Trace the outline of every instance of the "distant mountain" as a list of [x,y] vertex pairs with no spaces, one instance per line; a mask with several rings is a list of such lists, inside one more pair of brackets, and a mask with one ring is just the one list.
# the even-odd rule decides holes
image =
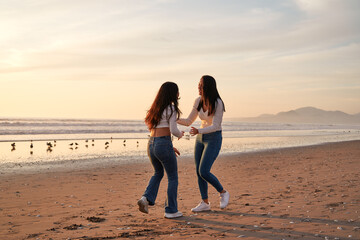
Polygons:
[[329,124],[333,123],[342,124],[360,124],[360,114],[351,115],[340,111],[327,111],[323,110],[313,107],[304,107],[295,110],[291,110],[286,112],[280,112],[276,114],[263,114],[257,117],[251,118],[241,118],[240,120],[244,121],[253,122],[266,122],[289,123],[320,123]]

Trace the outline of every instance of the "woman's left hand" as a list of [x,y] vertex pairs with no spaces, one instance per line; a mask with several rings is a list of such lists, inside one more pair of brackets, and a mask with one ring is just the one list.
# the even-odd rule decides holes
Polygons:
[[191,136],[197,135],[199,132],[197,128],[193,127],[191,127],[191,130],[189,132]]

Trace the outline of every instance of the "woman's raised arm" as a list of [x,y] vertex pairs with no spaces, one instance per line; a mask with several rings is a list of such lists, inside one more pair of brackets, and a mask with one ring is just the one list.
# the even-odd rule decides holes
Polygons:
[[200,97],[196,99],[194,103],[193,108],[188,117],[189,118],[181,118],[177,120],[177,123],[181,125],[188,126],[190,126],[196,119],[198,115],[198,111],[197,108],[199,104],[200,100]]

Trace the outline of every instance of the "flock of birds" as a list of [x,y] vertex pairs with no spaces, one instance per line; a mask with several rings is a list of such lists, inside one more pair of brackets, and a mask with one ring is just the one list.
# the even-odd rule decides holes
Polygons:
[[[46,142],[47,148],[47,152],[52,152],[54,147],[56,147],[56,140],[54,140],[52,144],[52,142]],[[73,142],[69,144],[69,149],[74,150],[74,149],[78,149],[79,143],[75,142]],[[110,145],[110,143],[112,143],[113,138],[111,136],[110,142],[107,141],[105,143],[105,149],[108,149]],[[31,156],[33,153],[32,148],[33,150],[34,145],[31,139],[30,148],[30,152]],[[11,143],[11,151],[15,151],[16,149],[16,143],[14,142],[15,143]],[[85,147],[88,149],[90,140],[86,139],[85,142]],[[91,141],[91,146],[95,146],[95,141],[93,138]],[[123,146],[126,146],[126,139],[124,139],[123,142]],[[139,141],[136,141],[137,145],[138,148],[139,146]]]
[[[54,140],[52,144],[52,142],[46,142],[47,148],[47,152],[52,152],[54,147],[56,147],[56,140]],[[77,142],[73,142],[69,144],[69,149],[74,150],[74,149],[78,149],[79,144]],[[110,141],[110,143],[107,141],[105,143],[105,149],[108,149],[110,145],[111,144],[113,139],[111,136]],[[15,151],[16,149],[16,143],[14,142],[15,143],[11,143],[11,151]],[[34,146],[32,141],[31,139],[30,148],[30,154],[34,154],[32,150]],[[85,143],[85,147],[88,148],[90,140],[86,138]],[[91,146],[95,146],[95,141],[93,138],[91,141]],[[186,140],[190,140],[190,135],[185,135]],[[124,139],[123,142],[123,146],[126,146],[126,139]],[[139,146],[139,141],[136,141],[137,145],[138,148]],[[148,137],[150,137],[149,134]],[[172,137],[173,139],[173,136]]]

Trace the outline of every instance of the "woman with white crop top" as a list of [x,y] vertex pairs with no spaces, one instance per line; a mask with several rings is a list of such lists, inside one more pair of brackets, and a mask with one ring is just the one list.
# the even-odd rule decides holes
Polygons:
[[149,158],[154,169],[154,174],[151,178],[145,191],[142,197],[138,202],[139,209],[141,212],[148,213],[148,205],[154,205],[157,195],[160,183],[164,175],[164,169],[167,175],[168,179],[167,199],[165,203],[165,217],[170,218],[181,217],[182,213],[178,211],[177,204],[178,175],[176,154],[181,154],[173,147],[171,139],[171,133],[180,139],[185,133],[178,130],[176,121],[179,117],[181,113],[178,107],[178,101],[179,95],[178,86],[172,82],[165,82],[160,88],[155,99],[147,113],[145,121],[151,133],[150,136],[147,150]]
[[210,171],[212,166],[220,151],[222,142],[222,129],[221,125],[223,116],[225,109],[224,104],[218,92],[215,79],[205,74],[200,80],[198,87],[200,97],[196,99],[192,110],[187,119],[180,119],[176,122],[182,125],[189,126],[199,117],[201,121],[201,125],[199,129],[191,127],[190,133],[192,136],[197,135],[195,145],[195,159],[196,171],[198,179],[198,184],[202,200],[196,207],[191,209],[191,211],[196,212],[206,211],[210,210],[210,204],[208,198],[208,182],[220,193],[220,208],[223,209],[228,205],[230,195],[223,187],[217,178]]

